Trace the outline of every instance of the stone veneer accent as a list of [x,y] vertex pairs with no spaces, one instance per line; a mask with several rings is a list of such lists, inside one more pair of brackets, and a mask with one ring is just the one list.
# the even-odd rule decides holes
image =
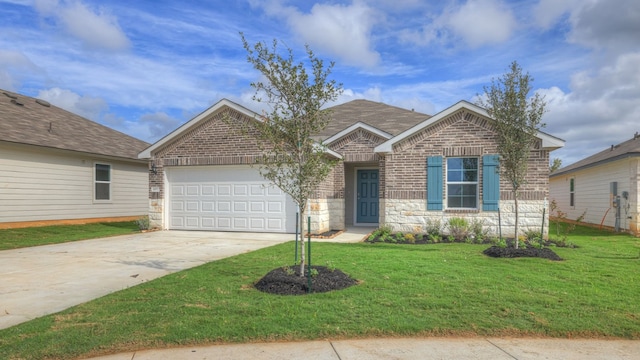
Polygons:
[[[485,228],[495,237],[499,234],[498,212],[464,211],[426,211],[426,200],[420,199],[384,199],[383,204],[384,214],[381,218],[381,222],[391,227],[396,232],[424,233],[428,221],[439,220],[444,228],[442,232],[446,233],[446,224],[450,218],[464,218],[470,221],[477,219],[483,222]],[[543,219],[542,214],[545,200],[519,200],[519,232],[521,236],[527,229],[540,231]],[[501,211],[502,236],[513,236],[515,222],[514,201],[501,201],[500,205]],[[545,237],[548,237],[548,207],[544,218],[545,228]]]
[[344,211],[344,199],[310,199],[311,217],[311,234],[320,234],[332,230],[345,230]]

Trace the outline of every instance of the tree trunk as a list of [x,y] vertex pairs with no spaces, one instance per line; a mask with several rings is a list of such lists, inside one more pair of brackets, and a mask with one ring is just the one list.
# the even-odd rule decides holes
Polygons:
[[514,196],[515,216],[515,246],[517,250],[519,247],[519,240],[518,233],[519,227],[518,229],[519,218],[519,214],[518,207],[519,209],[518,202],[517,191],[514,191]]
[[305,211],[302,207],[299,213],[300,217],[299,226],[300,224],[300,233],[301,237],[300,244],[300,276],[304,277],[305,254],[305,232],[304,232],[306,221],[304,221],[305,215]]

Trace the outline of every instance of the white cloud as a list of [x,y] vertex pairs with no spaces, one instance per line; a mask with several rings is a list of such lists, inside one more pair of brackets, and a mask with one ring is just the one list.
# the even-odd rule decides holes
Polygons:
[[27,56],[20,52],[5,50],[0,50],[0,88],[8,90],[16,90],[23,76],[18,74],[28,72],[37,72],[38,68]]
[[551,156],[562,156],[565,166],[604,149],[613,144],[617,144],[629,139],[634,132],[640,130],[638,123],[640,116],[640,72],[636,69],[640,68],[640,52],[622,55],[610,66],[604,67],[594,74],[583,72],[575,74],[572,78],[570,87],[571,91],[566,93],[556,87],[539,90],[545,96],[549,111],[544,120],[547,124],[550,133],[565,139],[567,143],[565,148]]
[[405,29],[399,32],[399,36],[402,41],[412,43],[421,46],[426,46],[435,43],[440,43],[448,48],[456,45],[455,43],[460,41],[472,48],[476,48],[486,45],[501,43],[509,40],[517,25],[515,18],[510,9],[497,0],[470,0],[458,7],[453,6],[445,9],[439,14],[425,14],[423,24],[419,29]]
[[630,48],[638,49],[639,44],[638,39],[640,32],[640,2],[636,0],[596,0],[583,3],[572,11],[570,19],[573,28],[568,39],[574,42],[596,48],[603,48],[618,53]]
[[534,19],[537,25],[545,29],[550,28],[553,24],[557,22],[559,18],[570,11],[572,9],[576,8],[581,0],[540,0],[540,2],[534,6],[533,11]]
[[45,90],[41,90],[36,97],[47,101],[59,107],[83,117],[97,121],[102,113],[109,109],[106,101],[101,98],[86,96],[82,96],[70,90],[62,89],[56,87]]
[[470,0],[456,11],[449,15],[449,25],[453,32],[461,38],[469,45],[475,48],[483,45],[503,42],[509,39],[516,25],[515,19],[510,10],[499,3],[495,0]]
[[146,128],[146,133],[149,135],[144,138],[151,139],[158,139],[168,134],[175,129],[182,123],[176,119],[171,117],[167,114],[163,112],[158,112],[150,114],[145,114],[140,117],[139,124]]
[[41,16],[53,20],[57,25],[61,27],[70,35],[78,39],[86,46],[93,49],[103,49],[115,51],[122,50],[129,48],[131,44],[126,35],[120,27],[116,17],[109,14],[106,10],[102,9],[96,12],[93,11],[80,1],[75,0],[58,2],[57,0],[36,0],[35,7]]
[[371,41],[371,33],[378,20],[376,12],[364,3],[356,2],[350,5],[342,5],[314,4],[309,13],[303,13],[293,7],[285,7],[277,1],[271,1],[262,5],[266,13],[272,16],[284,17],[294,33],[315,50],[325,51],[349,64],[370,67],[375,66],[380,60],[380,54],[374,50]]

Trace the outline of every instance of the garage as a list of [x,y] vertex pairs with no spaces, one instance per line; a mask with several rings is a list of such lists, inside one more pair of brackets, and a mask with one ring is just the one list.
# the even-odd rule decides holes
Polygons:
[[267,181],[259,174],[258,170],[245,165],[239,166],[183,166],[166,168],[166,181],[168,212],[168,228],[176,230],[190,230],[295,233],[295,220],[296,206],[292,199],[280,189]]

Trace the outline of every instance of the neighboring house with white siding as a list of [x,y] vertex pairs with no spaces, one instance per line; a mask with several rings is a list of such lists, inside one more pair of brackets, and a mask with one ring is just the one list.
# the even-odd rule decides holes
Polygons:
[[6,91],[0,90],[0,183],[0,228],[22,227],[54,224],[130,220],[148,214],[148,162],[137,158],[137,154],[149,144],[52,105],[45,101]]
[[559,210],[566,214],[567,220],[575,220],[584,213],[583,222],[621,231],[628,231],[640,237],[639,219],[640,205],[640,134],[636,133],[633,138],[618,145],[613,145],[605,150],[558,170],[550,175],[550,199],[555,201]]

